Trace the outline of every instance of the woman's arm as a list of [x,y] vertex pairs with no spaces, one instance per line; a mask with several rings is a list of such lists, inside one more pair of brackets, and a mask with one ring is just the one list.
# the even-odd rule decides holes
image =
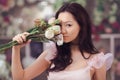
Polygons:
[[22,68],[22,66],[20,58],[20,49],[18,48],[13,47],[12,50],[13,51],[12,56],[12,72],[13,80],[30,80],[41,74],[43,72],[49,67],[50,63],[47,63],[49,62],[45,60],[45,57],[47,53],[45,50],[42,54],[41,52],[41,54],[36,60],[35,62],[34,62],[29,66],[25,69]]
[[[47,55],[47,51],[45,51],[42,53],[41,54],[36,60],[36,61],[31,64],[30,66],[25,69],[23,69],[20,58],[20,49],[28,43],[30,43],[30,40],[29,40],[26,42],[26,36],[30,34],[26,32],[24,32],[24,33],[16,35],[13,39],[13,41],[17,41],[19,44],[20,45],[16,45],[12,47],[12,72],[13,80],[31,80],[32,79],[43,72],[48,68],[50,64],[45,58]],[[25,41],[26,43],[24,43]]]
[[106,80],[106,65],[104,64],[101,68],[97,69],[95,69],[95,73],[93,77],[94,79],[92,80]]

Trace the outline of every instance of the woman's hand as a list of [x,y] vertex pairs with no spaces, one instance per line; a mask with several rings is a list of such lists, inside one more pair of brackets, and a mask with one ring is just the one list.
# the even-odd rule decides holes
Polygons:
[[14,39],[11,40],[16,41],[17,41],[19,45],[12,46],[14,47],[21,48],[25,46],[27,44],[31,42],[31,40],[28,40],[27,42],[26,37],[30,34],[28,32],[24,32],[24,33],[19,34],[12,38]]

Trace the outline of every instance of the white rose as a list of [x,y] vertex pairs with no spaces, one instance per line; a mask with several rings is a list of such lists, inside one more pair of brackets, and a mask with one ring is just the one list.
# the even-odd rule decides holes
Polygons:
[[59,25],[55,25],[51,27],[54,31],[55,36],[56,35],[61,33],[61,30]]
[[45,32],[45,37],[49,39],[53,38],[54,36],[54,31],[49,29],[48,28]]
[[60,45],[58,46],[63,45],[63,35],[61,34],[57,36],[57,45]]

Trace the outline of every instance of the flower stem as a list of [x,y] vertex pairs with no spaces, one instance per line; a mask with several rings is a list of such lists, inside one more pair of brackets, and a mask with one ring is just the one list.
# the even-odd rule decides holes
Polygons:
[[[12,47],[12,46],[17,45],[18,45],[18,42],[16,41],[11,41],[7,43],[0,46],[0,52]],[[33,31],[30,33],[31,34],[27,36],[27,40],[30,39],[32,39],[35,35],[33,35],[39,33],[39,31]],[[32,36],[33,36],[33,37],[32,38]],[[38,36],[36,36],[36,37],[37,37]]]
[[10,42],[0,46],[0,52],[5,50],[13,46],[18,44],[17,41],[10,41]]

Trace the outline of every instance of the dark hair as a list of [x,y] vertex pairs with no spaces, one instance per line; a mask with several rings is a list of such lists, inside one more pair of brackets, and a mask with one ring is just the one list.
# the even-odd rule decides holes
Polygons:
[[[88,59],[90,56],[87,58],[84,56],[83,52],[86,52],[90,54],[94,54],[98,53],[98,51],[94,46],[92,42],[91,33],[92,35],[91,30],[91,23],[90,18],[87,12],[80,4],[76,3],[65,3],[56,13],[55,18],[57,19],[60,13],[63,12],[67,12],[71,13],[74,17],[74,18],[80,26],[80,31],[78,37],[79,37],[79,41],[78,46],[79,44],[79,49],[82,55],[85,59]],[[52,71],[57,71],[64,70],[68,65],[72,63],[71,55],[70,44],[71,43],[65,43],[61,46],[57,46],[56,44],[58,52],[58,53],[56,57],[52,60],[52,62],[55,66],[52,68],[48,70]]]

